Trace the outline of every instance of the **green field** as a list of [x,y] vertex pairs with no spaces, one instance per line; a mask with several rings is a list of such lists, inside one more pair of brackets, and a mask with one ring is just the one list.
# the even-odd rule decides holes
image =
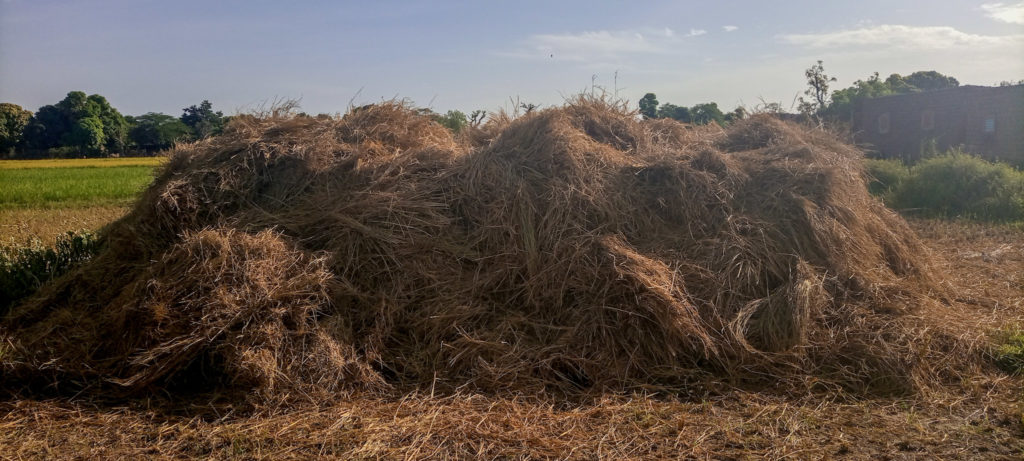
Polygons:
[[134,157],[67,159],[12,160],[4,160],[0,161],[0,170],[13,169],[58,168],[73,168],[92,167],[97,168],[127,166],[141,166],[154,167],[163,163],[166,157]]
[[154,169],[160,162],[159,158],[139,159],[98,159],[66,160],[0,161],[0,209],[53,208],[71,208],[99,206],[125,205],[135,198],[140,191],[152,181]]

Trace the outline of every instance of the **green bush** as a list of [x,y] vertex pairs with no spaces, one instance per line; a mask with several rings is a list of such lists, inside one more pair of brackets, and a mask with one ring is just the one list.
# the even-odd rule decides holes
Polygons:
[[94,234],[87,232],[69,232],[58,237],[53,247],[48,247],[37,241],[24,245],[0,247],[0,316],[4,314],[19,301],[32,294],[45,282],[61,275],[95,255],[99,249],[99,244]]
[[886,198],[892,191],[897,190],[910,175],[909,169],[898,159],[866,159],[865,164],[869,177],[868,190],[874,195]]
[[1024,221],[1024,173],[1005,163],[992,162],[957,151],[951,151],[945,154],[925,159],[907,169],[899,160],[867,160],[867,170],[874,179],[868,186],[871,192],[881,196],[888,206],[908,213],[939,217],[956,217],[990,221]]

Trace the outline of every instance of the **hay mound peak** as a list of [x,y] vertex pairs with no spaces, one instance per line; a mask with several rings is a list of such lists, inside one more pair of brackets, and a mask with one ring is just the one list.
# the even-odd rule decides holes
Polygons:
[[517,118],[501,117],[457,137],[405,104],[391,102],[364,107],[338,118],[311,118],[280,111],[236,118],[222,136],[179,147],[130,213],[104,230],[105,249],[97,258],[13,310],[0,325],[14,351],[5,357],[6,385],[51,380],[136,393],[154,389],[239,388],[260,399],[417,389],[498,391],[680,388],[715,379],[794,388],[812,382],[865,392],[907,392],[969,361],[970,344],[943,329],[952,316],[926,250],[900,218],[867,194],[858,151],[827,134],[759,115],[722,129],[640,119],[621,104],[579,96],[563,105]]

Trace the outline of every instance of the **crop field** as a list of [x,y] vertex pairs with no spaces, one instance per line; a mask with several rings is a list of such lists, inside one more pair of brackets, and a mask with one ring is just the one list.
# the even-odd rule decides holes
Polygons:
[[77,208],[89,206],[125,206],[152,180],[153,170],[159,160],[151,158],[141,160],[131,159],[112,159],[106,162],[94,159],[76,160],[0,161],[0,209]]
[[[153,183],[152,164],[0,164],[0,225],[7,241],[48,240],[69,229],[103,230],[103,245],[94,258],[55,278],[0,316],[0,458],[419,459],[1021,459],[1024,446],[1024,225],[901,217],[868,194],[859,154],[851,147],[807,127],[757,117],[724,130],[687,130],[674,122],[642,121],[605,100],[581,99],[517,119],[498,119],[459,138],[398,103],[376,105],[339,120],[277,115],[239,119],[234,131],[189,148]],[[52,181],[75,191],[51,196],[7,184]],[[133,213],[125,214],[141,189],[152,183]]]

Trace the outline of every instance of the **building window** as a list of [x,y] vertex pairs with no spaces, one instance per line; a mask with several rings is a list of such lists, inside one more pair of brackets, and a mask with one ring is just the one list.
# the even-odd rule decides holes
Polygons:
[[934,129],[934,125],[935,121],[934,112],[930,110],[922,111],[921,120],[921,129],[925,131],[929,131]]
[[989,116],[984,119],[983,132],[988,133],[995,133],[995,116]]
[[884,113],[878,117],[878,132],[881,134],[887,134],[890,130],[890,117],[889,113]]

